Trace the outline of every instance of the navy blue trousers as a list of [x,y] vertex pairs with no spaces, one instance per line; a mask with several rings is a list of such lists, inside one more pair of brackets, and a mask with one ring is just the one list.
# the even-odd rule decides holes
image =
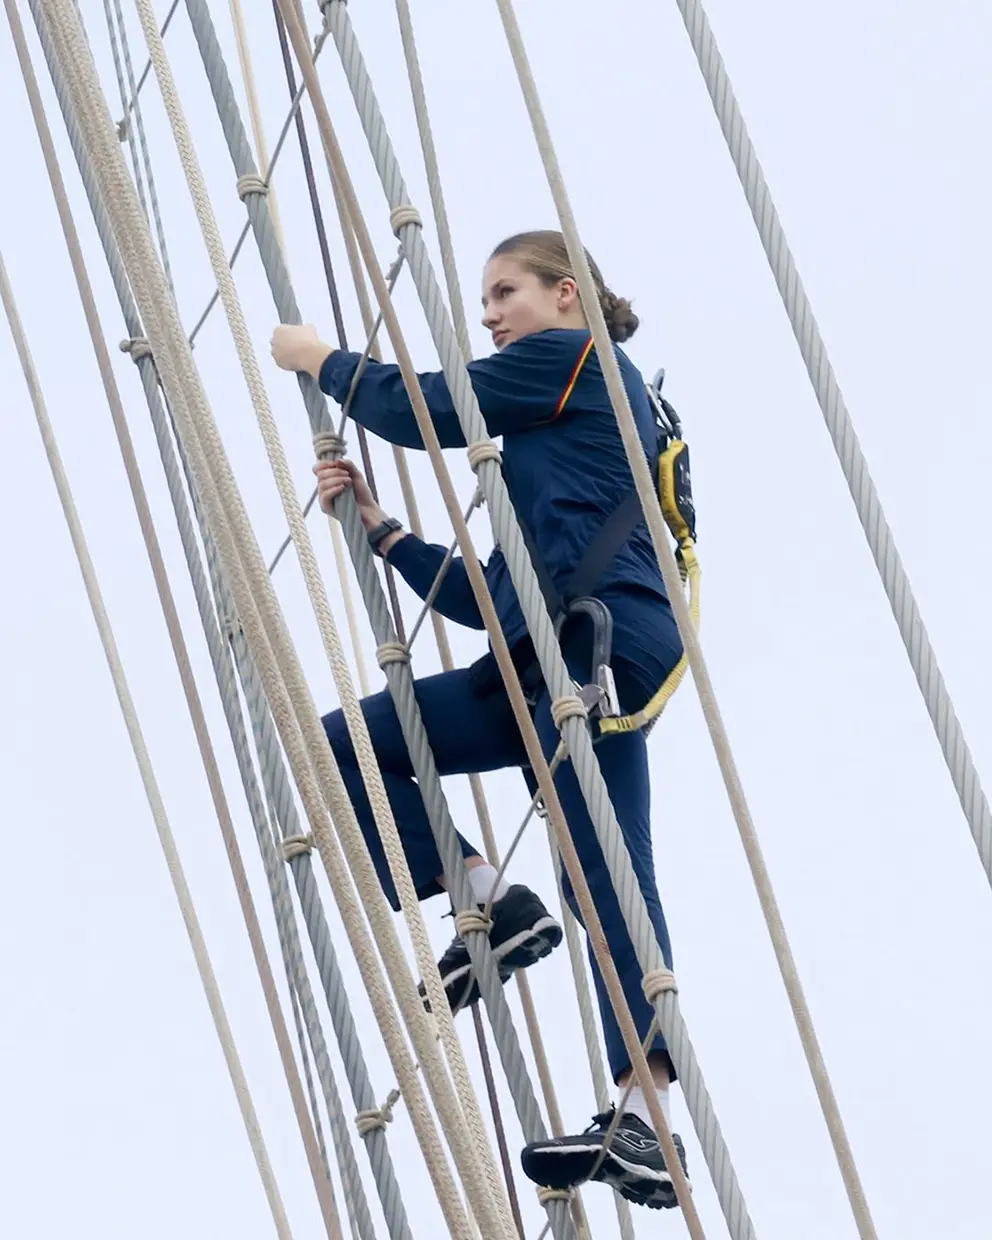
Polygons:
[[[492,771],[526,764],[525,749],[503,687],[479,697],[467,668],[416,680],[415,691],[439,773],[443,776]],[[364,700],[362,706],[418,896],[423,900],[442,891],[436,881],[443,869],[388,689]],[[635,732],[600,739],[596,751],[665,960],[671,968],[670,942],[654,876],[650,822],[650,788],[645,736]],[[647,1035],[653,1014],[641,987],[642,975],[595,832],[570,762],[564,762],[554,778],[585,875],[641,1039]],[[395,909],[398,901],[342,712],[336,710],[322,720],[385,892]],[[609,1064],[615,1081],[631,1064],[596,962],[590,952]],[[613,662],[621,704],[625,712],[640,709],[649,695],[618,659]],[[534,717],[545,755],[551,760],[560,736],[551,716],[547,690],[536,705]],[[571,910],[582,920],[566,874],[565,893]],[[572,671],[581,681],[588,677],[588,661]],[[463,855],[478,855],[477,850],[462,837]],[[657,1035],[649,1050],[666,1051],[663,1039]]]

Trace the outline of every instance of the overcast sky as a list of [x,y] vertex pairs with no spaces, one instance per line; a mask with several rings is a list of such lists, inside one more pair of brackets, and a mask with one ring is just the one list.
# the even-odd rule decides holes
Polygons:
[[[878,1229],[884,1240],[987,1240],[988,1114],[992,1111],[992,900],[674,3],[520,0],[520,15],[584,237],[616,292],[632,298],[644,324],[629,351],[645,371],[668,368],[667,387],[692,447],[704,572],[704,647]],[[274,1234],[154,832],[12,347],[0,330],[4,450],[0,456],[0,776],[8,863],[0,902],[0,1233],[20,1240],[268,1240]],[[992,124],[991,15],[973,0],[822,5],[712,0],[708,9],[980,772],[992,783],[987,135]],[[7,31],[0,32],[0,107],[5,118],[7,191],[0,200],[1,241],[144,726],[298,1240],[320,1233],[311,1187]],[[692,686],[686,686],[652,735],[655,842],[685,1015],[761,1240],[847,1240],[855,1233]],[[473,316],[487,251],[508,232],[556,223],[494,5],[422,2],[414,10],[463,282]],[[275,548],[285,529],[222,313],[203,334],[197,356],[264,551]],[[131,362],[118,371],[261,908],[269,925],[267,897],[190,592],[144,402]],[[153,80],[143,99],[183,319],[191,326],[213,285]],[[388,0],[367,0],[352,12],[415,201],[429,212],[393,9]],[[594,1111],[564,951],[532,973],[556,1080],[569,1126],[578,1129]],[[226,238],[230,244],[244,219],[184,7],[166,38]],[[296,385],[266,360],[274,313],[251,244],[236,270],[301,496],[309,492],[312,448]],[[290,261],[306,317],[333,331],[296,152],[290,148],[276,178]],[[332,46],[322,74],[385,267],[394,251],[389,219]],[[296,563],[283,563],[277,583],[318,702],[337,704]],[[37,60],[110,341],[124,331],[40,55]],[[418,1240],[443,1234],[421,1160],[402,1108],[389,1134]],[[270,11],[246,5],[270,143],[288,108]],[[393,1080],[340,930],[337,935],[377,1094]],[[708,1237],[726,1232],[680,1096],[675,1126],[687,1137],[697,1196]],[[514,772],[486,779],[504,845],[525,809],[522,783]],[[547,847],[535,829],[512,867],[552,898]],[[437,364],[408,282],[397,297],[421,369]],[[120,114],[101,5],[83,5],[114,112]],[[430,533],[450,535],[422,461],[414,462]],[[618,1233],[607,1189],[585,1194],[597,1238]],[[637,1236],[686,1233],[678,1216],[637,1214]],[[322,519],[311,521],[341,626],[343,611]],[[476,834],[465,780],[448,781],[457,821]],[[530,1238],[543,1218],[528,1182],[518,1176]],[[425,908],[439,947],[451,932],[441,900]],[[461,660],[481,651],[479,634],[451,631]],[[399,508],[388,452],[378,451],[387,503]],[[227,5],[211,6],[235,68]],[[472,484],[460,453],[450,461],[467,500]],[[438,664],[427,635],[415,665],[431,672]],[[484,515],[473,526],[480,547],[489,546]],[[139,31],[129,8],[136,61],[143,64]],[[346,294],[353,342],[361,325]]]

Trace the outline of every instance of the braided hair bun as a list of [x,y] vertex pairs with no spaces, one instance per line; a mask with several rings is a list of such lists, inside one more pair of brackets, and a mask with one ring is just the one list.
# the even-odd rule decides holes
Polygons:
[[639,325],[639,318],[633,311],[629,300],[617,296],[610,289],[605,289],[601,295],[600,302],[611,339],[621,344],[633,336]]

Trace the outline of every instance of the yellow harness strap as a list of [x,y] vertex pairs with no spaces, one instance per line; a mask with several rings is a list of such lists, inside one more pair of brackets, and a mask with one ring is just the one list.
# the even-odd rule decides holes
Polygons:
[[[688,448],[682,439],[673,439],[659,458],[659,495],[661,507],[667,525],[678,545],[677,558],[683,582],[688,588],[690,613],[695,627],[699,628],[701,572],[689,523],[680,506],[676,467],[680,457]],[[636,731],[653,723],[668,704],[685,675],[688,665],[684,653],[666,679],[646,705],[637,713],[616,717],[601,717],[598,721],[599,735],[607,735]]]

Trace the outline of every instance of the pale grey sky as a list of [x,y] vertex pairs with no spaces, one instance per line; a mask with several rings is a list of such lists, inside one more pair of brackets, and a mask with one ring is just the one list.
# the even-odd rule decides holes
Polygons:
[[[704,572],[704,647],[881,1237],[887,1240],[985,1240],[991,1230],[986,1184],[992,1081],[992,901],[673,2],[520,0],[520,15],[585,239],[616,291],[634,299],[643,325],[630,354],[648,372],[663,363],[692,447]],[[0,773],[9,861],[5,898],[0,902],[0,1235],[49,1240],[267,1240],[273,1232],[139,783],[7,331],[0,332],[5,446],[0,487],[5,606],[1,617]],[[990,782],[987,132],[992,124],[992,16],[972,0],[798,6],[710,0],[711,18],[970,743]],[[0,237],[169,809],[298,1239],[318,1235],[318,1216],[86,334],[7,29],[0,33],[0,103],[6,121],[9,189],[0,203]],[[658,873],[670,923],[685,1014],[761,1240],[846,1240],[855,1235],[692,687],[685,687],[651,739]],[[415,5],[419,40],[466,294],[472,307],[487,250],[507,232],[555,222],[493,3]],[[198,356],[264,550],[283,536],[281,513],[221,314],[203,335]],[[261,906],[266,900],[149,426],[131,362],[117,366]],[[185,322],[193,324],[213,287],[153,82],[144,97],[159,189]],[[369,0],[351,10],[410,185],[425,216],[428,206],[392,4]],[[182,5],[168,42],[225,236],[233,240],[244,216]],[[562,952],[532,974],[568,1124],[580,1129],[594,1110]],[[331,331],[316,246],[294,151],[278,174],[291,267],[307,317]],[[321,70],[384,263],[394,251],[383,202],[349,98],[330,48]],[[319,703],[336,704],[299,575],[292,558],[278,570],[279,589]],[[288,102],[266,5],[247,7],[270,142]],[[389,1131],[418,1238],[442,1233],[405,1116]],[[311,444],[294,383],[265,362],[271,394],[302,493],[308,492]],[[68,155],[66,168],[110,340],[124,332],[86,206]],[[265,357],[274,313],[250,244],[236,271],[257,347]],[[726,1233],[680,1098],[676,1125],[689,1143],[695,1186],[708,1237]],[[486,778],[504,844],[525,805],[515,774]],[[393,1083],[363,996],[353,987],[377,1094]],[[535,832],[512,873],[553,892],[546,846]],[[436,364],[405,280],[398,296],[418,362]],[[115,92],[101,5],[83,6],[109,92]],[[449,536],[424,462],[416,462],[429,531]],[[596,1236],[617,1233],[607,1189],[586,1193]],[[637,1235],[675,1237],[686,1233],[678,1217],[637,1214]],[[464,781],[449,781],[458,821],[474,830]],[[523,1175],[517,1179],[532,1236],[542,1215]],[[42,60],[36,58],[60,150],[68,152]],[[440,902],[426,906],[439,946],[451,931]],[[481,650],[479,635],[451,630],[459,658]],[[312,522],[335,602],[328,537]],[[234,67],[226,4],[213,6]],[[467,498],[471,482],[460,457],[451,459]]]

